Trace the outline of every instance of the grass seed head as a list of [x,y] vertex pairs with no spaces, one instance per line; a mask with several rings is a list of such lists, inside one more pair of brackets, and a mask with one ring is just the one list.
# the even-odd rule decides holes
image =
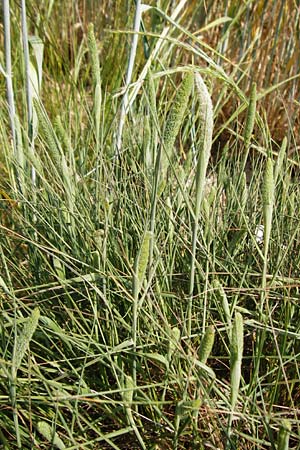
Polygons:
[[207,360],[211,353],[213,347],[215,334],[215,330],[213,326],[211,325],[212,326],[208,326],[202,339],[201,342],[199,350],[199,361],[204,364],[206,364]]
[[124,386],[125,390],[123,393],[123,400],[126,405],[126,407],[128,407],[132,404],[135,385],[132,377],[126,374]]
[[[219,280],[214,280],[213,284],[214,290],[215,288],[217,294],[220,298],[222,307],[226,320],[229,330],[231,327],[231,317],[230,308],[227,296],[225,291]],[[230,336],[231,338],[231,334],[230,332]]]
[[38,118],[38,122],[42,130],[47,147],[52,158],[52,160],[56,167],[61,174],[61,164],[62,152],[60,147],[54,130],[49,119],[38,100],[35,99],[33,100],[34,108]]
[[232,333],[231,352],[232,360],[236,360],[237,359],[242,360],[243,350],[244,335],[243,328],[243,318],[241,314],[236,312],[234,320]]
[[202,132],[203,150],[205,157],[205,162],[209,160],[212,142],[213,124],[213,107],[211,97],[208,91],[207,87],[202,78],[200,74],[196,72],[195,75],[195,81],[196,89],[198,96],[198,100],[200,104],[200,112],[199,110]]
[[99,84],[100,86],[100,67],[98,53],[97,44],[94,32],[94,26],[91,22],[88,27],[88,32],[87,36],[88,44],[88,48],[90,53],[91,59],[91,65],[93,81],[95,85]]
[[162,180],[165,178],[170,159],[171,159],[173,147],[181,125],[187,107],[188,101],[193,85],[194,80],[194,76],[192,72],[188,72],[184,77],[180,87],[176,95],[167,119],[164,132],[163,139],[163,149],[161,163]]
[[135,276],[134,283],[136,284],[134,288],[137,294],[140,290],[144,280],[148,263],[149,257],[150,243],[152,236],[152,232],[146,231],[142,240],[141,246],[135,261]]
[[198,95],[198,99],[200,104],[200,126],[202,135],[201,136],[199,153],[196,174],[196,204],[195,213],[197,218],[200,210],[200,206],[205,192],[206,174],[212,146],[213,124],[213,107],[211,98],[207,88],[200,74],[195,72],[195,77],[196,91]]
[[180,329],[177,327],[173,327],[170,332],[169,346],[168,353],[169,358],[171,358],[174,353],[175,353],[180,342],[180,338],[181,334]]
[[268,158],[267,160],[265,174],[263,188],[263,200],[264,206],[272,206],[274,201],[275,184],[274,180],[273,167],[273,162],[271,158]]
[[284,137],[278,156],[275,167],[274,179],[275,185],[278,180],[278,178],[282,169],[284,159],[286,155],[287,143],[287,139],[288,138]]

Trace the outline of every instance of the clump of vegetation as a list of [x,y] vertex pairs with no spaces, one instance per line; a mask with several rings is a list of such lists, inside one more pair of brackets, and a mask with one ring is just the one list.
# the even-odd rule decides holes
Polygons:
[[1,184],[0,261],[1,348],[0,373],[0,442],[3,449],[207,449],[298,449],[300,444],[299,395],[299,294],[300,240],[299,215],[299,124],[298,9],[283,1],[229,2],[188,0],[149,2],[115,0],[91,1],[2,3],[3,49],[1,56],[1,96],[0,123],[2,150],[0,157]]

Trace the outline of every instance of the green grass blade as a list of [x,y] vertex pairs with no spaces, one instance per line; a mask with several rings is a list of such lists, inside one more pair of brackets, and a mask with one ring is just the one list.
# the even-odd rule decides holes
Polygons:
[[192,328],[192,308],[195,278],[196,256],[196,251],[198,234],[200,210],[204,192],[207,168],[210,156],[212,144],[213,124],[213,107],[211,98],[207,88],[200,74],[195,72],[196,90],[200,107],[201,133],[200,146],[197,160],[196,175],[196,195],[194,211],[194,219],[192,235],[191,261],[190,274],[189,290],[187,314],[187,333],[190,337]]
[[25,321],[22,332],[17,336],[16,335],[14,350],[12,365],[13,369],[13,380],[17,374],[18,369],[20,368],[21,364],[26,352],[29,347],[30,342],[37,327],[39,319],[40,313],[39,308],[35,308],[30,315]]

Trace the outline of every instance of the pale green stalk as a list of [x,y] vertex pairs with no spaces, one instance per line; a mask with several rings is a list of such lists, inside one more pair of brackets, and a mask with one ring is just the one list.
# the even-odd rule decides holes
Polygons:
[[[14,352],[16,347],[17,335],[17,299],[12,289],[12,282],[4,254],[2,245],[0,241],[0,251],[2,271],[5,273],[8,281],[8,285],[0,274],[0,295],[3,291],[7,297],[12,301],[14,313],[13,327],[14,337],[14,346],[13,355],[12,359],[14,360]],[[16,371],[14,367],[13,361],[11,361],[11,372],[8,376],[9,380],[9,389],[13,418],[17,444],[18,449],[21,449],[22,447],[21,437],[18,416],[16,396]]]
[[[23,50],[25,71],[26,89],[27,112],[28,128],[28,134],[29,144],[34,152],[33,141],[33,125],[32,121],[33,117],[32,87],[32,84],[30,80],[30,66],[29,55],[28,36],[26,16],[26,0],[21,0],[21,12],[22,32]],[[35,186],[36,184],[36,173],[35,168],[33,165],[31,168],[31,175],[32,185]]]
[[[268,158],[267,160],[265,173],[263,187],[263,207],[264,229],[264,263],[263,267],[262,288],[262,295],[266,296],[266,291],[268,262],[268,255],[269,247],[272,225],[273,211],[275,196],[275,184],[274,177],[273,162],[271,158]],[[263,302],[261,302],[261,315],[263,311]]]
[[[264,255],[262,279],[262,286],[260,299],[259,316],[263,326],[266,325],[264,317],[264,308],[268,294],[267,291],[268,260],[269,246],[272,226],[273,210],[275,198],[275,187],[273,163],[272,159],[268,157],[265,171],[262,191],[263,203],[264,234]],[[258,332],[255,368],[253,375],[253,384],[255,380],[259,373],[260,362],[266,335],[266,329],[264,328]]]
[[244,344],[244,337],[243,318],[240,313],[236,313],[234,319],[231,338],[230,353],[230,400],[231,410],[228,422],[227,432],[228,436],[226,448],[231,448],[230,443],[232,423],[233,417],[237,402],[241,378],[241,371],[243,354]]
[[3,0],[3,14],[4,36],[5,58],[6,91],[9,113],[10,125],[12,134],[13,146],[15,154],[16,152],[16,142],[15,119],[15,113],[14,94],[12,80],[12,75],[11,52],[11,45],[10,22],[10,7],[9,0]]
[[132,377],[126,375],[125,377],[124,390],[122,394],[124,404],[128,421],[132,428],[141,446],[141,448],[146,450],[146,446],[139,431],[137,427],[132,413],[133,397],[134,389],[136,388],[136,384],[133,379]]
[[120,156],[122,145],[122,141],[123,129],[125,121],[129,106],[128,89],[132,79],[134,63],[135,60],[138,41],[138,33],[140,29],[141,18],[142,12],[142,5],[141,0],[136,0],[135,12],[134,25],[134,33],[132,37],[131,47],[130,52],[127,70],[124,90],[125,90],[122,101],[118,130],[116,144],[116,148],[115,157]]
[[149,268],[151,271],[152,267],[153,258],[155,239],[155,231],[156,217],[156,213],[158,197],[159,172],[160,161],[161,157],[161,148],[159,148],[157,153],[155,166],[154,173],[152,189],[151,196],[151,200],[150,223],[150,228],[152,235],[149,251]]
[[214,289],[216,289],[216,293],[220,298],[223,311],[226,320],[226,324],[227,332],[229,339],[229,341],[231,341],[232,327],[232,323],[230,309],[229,303],[224,289],[219,280],[214,280],[212,284]]
[[[17,189],[22,192],[22,173],[21,175],[21,180],[19,172],[21,169],[22,171],[23,161],[22,155],[18,158],[20,150],[22,152],[22,143],[17,141],[18,136],[16,128],[16,115],[12,77],[11,48],[10,18],[10,5],[9,0],[3,0],[2,4],[3,10],[4,45],[5,57],[5,67],[6,89],[6,93],[8,108],[10,127],[11,132],[12,136],[13,152],[14,157],[17,162],[17,167],[11,171],[11,177],[12,179],[16,178]],[[20,170],[19,165],[21,168]]]
[[292,428],[291,423],[288,419],[282,419],[282,423],[279,430],[278,437],[277,446],[277,450],[289,450],[289,439],[291,431]]
[[241,377],[241,368],[243,353],[244,342],[243,319],[242,315],[236,312],[233,324],[230,351],[230,358],[231,380],[231,391],[230,400],[232,412],[235,409],[237,401],[240,383]]
[[[17,439],[17,445],[20,450],[22,448],[21,437],[19,430],[19,425],[17,407],[16,386],[18,369],[20,368],[22,361],[28,348],[33,335],[37,327],[40,314],[39,309],[35,308],[32,313],[30,317],[27,318],[24,324],[22,332],[18,335],[15,335],[14,347],[13,351],[12,366],[10,384],[10,393],[14,419],[16,435]],[[15,334],[17,331],[15,329]]]
[[16,156],[15,161],[16,165],[15,169],[18,186],[23,198],[26,198],[26,194],[28,187],[25,180],[26,158],[26,149],[29,147],[23,147],[22,131],[20,122],[19,117],[15,114],[15,121],[16,143]]
[[196,170],[196,195],[194,213],[193,233],[192,238],[191,258],[190,275],[189,290],[187,314],[187,335],[190,336],[192,327],[192,308],[194,288],[195,279],[196,255],[198,232],[200,215],[200,210],[204,192],[207,168],[210,156],[212,143],[213,123],[213,107],[211,98],[206,86],[200,74],[195,72],[196,91],[198,95],[198,99],[200,104],[201,136],[199,152]]
[[244,133],[244,154],[240,171],[240,176],[238,180],[237,186],[240,187],[241,178],[245,170],[249,154],[251,141],[255,123],[256,111],[257,96],[256,87],[256,83],[252,83],[251,88],[249,102],[246,118]]
[[[128,99],[128,107],[129,109],[134,102],[151,66],[151,64],[157,60],[159,54],[166,42],[165,38],[168,36],[171,27],[169,25],[164,27],[159,39],[157,41],[154,48],[146,62],[138,78],[138,79],[133,88]],[[180,0],[174,9],[171,15],[172,16],[168,18],[171,24],[173,25],[179,17],[179,15],[185,7],[188,0]]]
[[153,180],[151,205],[150,220],[150,229],[152,236],[150,246],[149,259],[152,264],[155,230],[155,225],[157,202],[165,187],[168,167],[172,158],[175,141],[180,129],[187,106],[189,97],[192,89],[194,76],[192,72],[188,72],[184,77],[180,87],[176,95],[170,111],[167,120],[162,141],[163,145],[159,147],[157,154]]
[[[146,274],[149,258],[150,242],[152,238],[152,234],[150,231],[146,231],[142,240],[139,252],[136,258],[135,263],[133,278],[133,301],[132,324],[132,336],[134,352],[136,352],[137,342],[138,320],[138,310],[139,296]],[[136,385],[136,360],[134,354],[133,367],[133,380]]]
[[[266,165],[262,190],[263,209],[264,229],[264,245],[263,262],[262,285],[259,309],[259,316],[261,321],[262,329],[258,331],[255,356],[255,364],[250,385],[250,393],[257,380],[259,372],[261,358],[266,335],[266,320],[264,316],[264,308],[267,296],[268,264],[268,255],[272,224],[273,211],[275,196],[275,186],[273,164],[272,158],[268,157]],[[253,394],[256,395],[255,389]]]
[[[100,149],[100,134],[101,112],[102,99],[101,84],[101,73],[98,53],[97,44],[94,32],[94,25],[89,23],[88,30],[88,46],[91,59],[91,64],[94,92],[94,119],[96,139],[96,152],[97,156],[96,163],[96,173],[98,174],[97,179],[97,184],[99,185],[100,181],[99,176],[99,170],[98,166],[100,163],[101,157],[99,153]],[[97,203],[98,205],[99,200],[98,198]],[[98,185],[98,190],[99,192],[99,187]]]
[[149,114],[147,116],[148,120],[145,125],[144,134],[145,134],[144,141],[144,160],[147,171],[150,173],[153,171],[155,162],[155,153],[157,148],[158,140],[158,127],[159,129],[158,121],[156,99],[156,89],[154,81],[153,76],[150,70],[147,76],[145,86],[146,84],[145,90],[147,94]]
[[[24,17],[23,19],[24,25],[24,34],[23,39],[25,47],[24,48],[24,59],[26,63],[25,67],[26,71],[26,84],[27,100],[28,122],[28,154],[30,154],[32,159],[36,160],[35,155],[35,140],[38,134],[38,117],[32,100],[39,101],[42,83],[43,63],[43,59],[44,45],[41,39],[37,36],[28,36],[27,29],[26,18],[25,1],[22,13]],[[36,185],[36,171],[38,171],[41,177],[42,171],[37,170],[36,164],[31,164],[31,183],[34,189]],[[28,41],[30,42],[33,54],[35,58],[35,66],[30,60],[29,51],[27,55],[28,45]],[[33,203],[36,203],[36,190],[32,189],[32,197]],[[36,221],[36,216],[34,213],[33,217],[33,221]]]
[[244,213],[246,209],[248,198],[248,190],[246,177],[246,173],[244,172],[243,172],[241,180],[241,202],[241,209],[242,213]]

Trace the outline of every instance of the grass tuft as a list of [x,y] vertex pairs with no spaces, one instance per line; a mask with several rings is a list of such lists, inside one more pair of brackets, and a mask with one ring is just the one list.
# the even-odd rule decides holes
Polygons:
[[158,2],[155,6],[123,0],[96,2],[27,2],[19,3],[3,1],[4,61],[1,60],[0,157],[0,331],[0,447],[4,449],[150,449],[296,449],[300,446],[299,395],[299,213],[300,186],[297,180],[299,169],[299,64],[298,59],[300,14],[291,1],[227,2],[187,0]]

